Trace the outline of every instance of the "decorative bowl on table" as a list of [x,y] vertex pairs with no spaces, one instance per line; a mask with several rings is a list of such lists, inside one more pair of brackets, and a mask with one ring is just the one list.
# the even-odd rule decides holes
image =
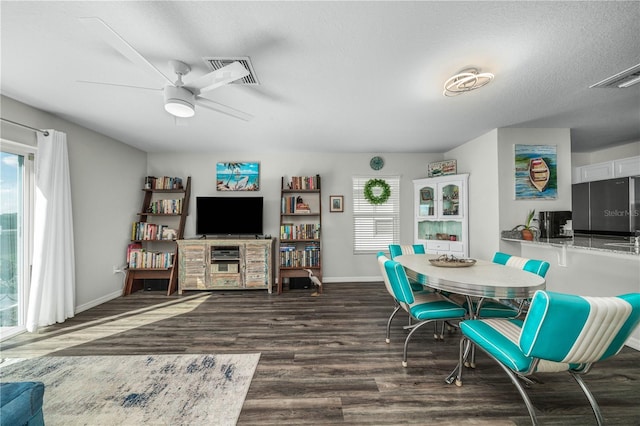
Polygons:
[[442,255],[437,258],[433,259],[429,259],[429,261],[432,265],[440,267],[467,267],[472,266],[476,263],[475,259],[458,258],[454,256],[450,255]]

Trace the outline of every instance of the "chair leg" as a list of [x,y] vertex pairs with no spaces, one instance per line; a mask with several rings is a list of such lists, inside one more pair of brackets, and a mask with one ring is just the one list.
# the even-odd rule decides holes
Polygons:
[[460,341],[459,357],[459,361],[453,371],[449,374],[445,380],[446,383],[449,384],[455,383],[458,387],[462,386],[462,369],[465,361],[469,354],[471,346],[471,342],[463,335]]
[[474,343],[470,343],[471,348],[470,351],[470,356],[469,358],[470,360],[465,359],[465,367],[475,368],[476,367],[475,358],[475,345],[472,344]]
[[[434,340],[443,339],[443,337],[442,335],[438,333],[438,321],[435,321],[434,324]],[[443,329],[444,327],[444,322],[443,324]]]
[[[496,362],[505,372],[509,377],[514,385],[515,385],[523,400],[526,406],[530,416],[531,420],[533,426],[537,426],[538,422],[537,417],[535,413],[535,408],[532,403],[522,384],[519,379],[522,376],[519,376],[507,367],[486,351],[483,350],[486,354]],[[473,347],[477,346],[469,342]]]
[[584,382],[581,376],[575,373],[570,371],[570,373],[575,380],[580,386],[583,392],[586,396],[591,406],[597,421],[598,425],[603,425],[604,421],[598,404],[593,395]]
[[386,333],[386,343],[389,344],[390,342],[390,331],[391,323],[393,319],[397,313],[401,308],[401,306],[397,304],[394,310],[390,316],[387,322]]
[[407,367],[407,361],[408,345],[411,338],[413,334],[414,333],[422,326],[430,322],[432,322],[432,320],[428,320],[415,324],[407,336],[405,340],[403,352],[403,359],[402,363],[403,367]]

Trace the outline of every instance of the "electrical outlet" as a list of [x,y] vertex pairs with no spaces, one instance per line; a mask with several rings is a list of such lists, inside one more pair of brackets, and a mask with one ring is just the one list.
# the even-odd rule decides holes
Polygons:
[[123,265],[119,266],[113,265],[113,274],[121,273],[125,273],[125,271],[126,265]]

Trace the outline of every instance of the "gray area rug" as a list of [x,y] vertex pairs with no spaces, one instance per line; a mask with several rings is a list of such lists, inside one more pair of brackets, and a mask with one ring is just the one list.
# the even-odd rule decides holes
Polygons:
[[0,381],[41,381],[45,383],[44,406],[44,418],[46,426],[63,425],[231,425],[236,424],[260,356],[256,354],[104,356],[44,357],[28,359],[5,359],[0,362]]

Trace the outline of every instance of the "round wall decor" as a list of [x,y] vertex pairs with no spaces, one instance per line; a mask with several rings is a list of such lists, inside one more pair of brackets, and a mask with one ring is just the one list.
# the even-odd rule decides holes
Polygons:
[[389,184],[383,179],[371,179],[367,181],[364,187],[364,197],[372,204],[377,205],[385,203],[391,195],[391,190]]
[[370,167],[374,170],[379,170],[383,168],[384,164],[384,160],[379,156],[375,156],[371,158],[370,163]]

